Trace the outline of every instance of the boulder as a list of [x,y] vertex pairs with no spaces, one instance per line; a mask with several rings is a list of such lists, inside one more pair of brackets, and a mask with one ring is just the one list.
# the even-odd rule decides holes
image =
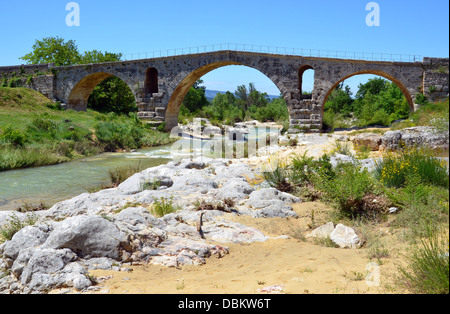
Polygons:
[[296,203],[300,203],[301,199],[292,195],[280,191],[274,188],[262,188],[251,193],[248,200],[245,203],[245,207],[239,209],[242,213],[250,215],[255,218],[286,217],[297,217],[298,215],[293,210],[291,204]]
[[69,249],[56,250],[52,249],[36,249],[32,255],[27,264],[23,269],[20,276],[20,283],[32,290],[39,291],[63,287],[75,287],[78,291],[88,287],[92,284],[87,275],[87,271],[81,264],[73,263],[78,257]]
[[250,227],[234,222],[223,220],[215,222],[211,223],[206,223],[203,229],[205,237],[214,241],[225,243],[244,243],[263,242],[270,239],[260,231],[254,228]]
[[102,257],[119,258],[119,252],[121,245],[127,243],[127,236],[117,228],[114,224],[103,218],[96,216],[75,216],[67,219],[57,224],[54,230],[43,245],[44,248],[55,249],[61,249],[66,248],[70,249],[81,257],[85,258]]
[[328,223],[317,228],[307,235],[306,234],[306,238],[311,238],[309,237],[320,239],[329,238],[333,232],[335,228],[334,224],[331,222]]
[[341,248],[345,248],[356,249],[360,248],[362,246],[362,242],[356,233],[353,229],[342,224],[338,224],[330,235],[330,239]]
[[41,229],[37,227],[33,226],[27,226],[16,233],[10,241],[6,242],[0,251],[5,257],[15,260],[18,256],[21,250],[36,247],[41,245],[48,239],[48,234]]
[[254,189],[245,179],[237,178],[233,178],[225,183],[222,187],[212,192],[216,198],[220,200],[227,199],[239,200],[243,199],[252,193]]
[[358,135],[353,138],[353,142],[355,146],[355,148],[366,147],[370,150],[373,151],[378,151],[382,143],[382,137],[380,134],[370,133],[364,133]]
[[284,192],[282,192],[274,188],[264,188],[255,191],[251,193],[249,200],[250,202],[254,201],[265,200],[279,200],[287,204],[300,203],[301,199],[300,198]]

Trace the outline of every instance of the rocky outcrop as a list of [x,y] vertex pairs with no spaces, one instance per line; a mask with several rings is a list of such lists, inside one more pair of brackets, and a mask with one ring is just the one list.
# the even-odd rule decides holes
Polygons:
[[357,135],[353,139],[353,143],[355,146],[355,148],[367,147],[370,151],[378,151],[382,143],[382,136],[378,134],[372,133],[365,133]]
[[448,150],[449,146],[449,137],[448,133],[441,133],[430,127],[420,126],[422,127],[413,127],[395,131],[389,131],[384,134],[382,138],[382,148],[386,150],[397,150],[406,147],[420,147],[433,150]]
[[[33,213],[36,224],[24,228],[0,246],[0,293],[41,293],[58,288],[67,288],[85,291],[95,288],[88,271],[94,269],[109,269],[126,272],[132,265],[153,264],[175,267],[205,264],[207,259],[213,257],[220,258],[229,253],[225,243],[248,243],[265,241],[270,238],[257,229],[224,219],[224,212],[212,205],[210,210],[198,211],[197,203],[225,204],[229,212],[256,217],[296,217],[291,204],[302,200],[291,195],[269,188],[251,186],[245,178],[254,179],[258,172],[246,164],[234,161],[201,158],[193,160],[184,160],[178,163],[173,162],[143,171],[133,176],[116,188],[104,190],[91,194],[86,193],[69,200],[58,203],[48,210]],[[159,218],[152,214],[151,209],[156,200],[163,198],[169,202],[178,210]],[[6,224],[13,218],[22,222],[30,218],[31,214],[0,212],[0,225]],[[199,233],[198,224],[202,213],[202,234]],[[156,181],[160,184],[143,184]]]

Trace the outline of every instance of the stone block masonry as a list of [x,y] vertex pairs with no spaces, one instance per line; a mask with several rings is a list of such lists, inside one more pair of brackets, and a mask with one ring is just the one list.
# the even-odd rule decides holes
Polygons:
[[449,96],[449,58],[424,58],[424,66],[423,89],[424,94],[429,100],[434,101],[432,102],[447,99]]
[[[196,81],[209,72],[224,66],[235,65],[251,67],[259,71],[270,79],[278,88],[286,101],[290,117],[291,131],[296,132],[318,131],[322,128],[324,104],[334,88],[345,79],[360,74],[372,74],[381,76],[394,82],[403,92],[412,111],[415,107],[415,98],[418,93],[423,93],[432,100],[448,97],[448,76],[449,60],[441,58],[424,58],[423,62],[387,62],[321,58],[234,51],[227,50],[214,52],[138,60],[62,67],[55,67],[51,65],[0,67],[0,77],[11,77],[18,73],[26,74],[39,73],[48,74],[33,79],[27,87],[40,91],[48,97],[66,104],[67,108],[75,110],[86,110],[89,97],[96,85],[108,77],[116,76],[128,85],[135,97],[141,119],[160,123],[165,122],[168,131],[177,125],[180,106],[189,89]],[[303,72],[307,69],[314,69],[314,87],[311,97],[306,98],[302,93]]]

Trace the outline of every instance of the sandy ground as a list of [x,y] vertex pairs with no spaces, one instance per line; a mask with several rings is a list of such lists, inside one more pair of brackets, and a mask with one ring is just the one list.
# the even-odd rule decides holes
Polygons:
[[[315,223],[326,223],[326,213],[332,209],[323,204],[315,202],[295,204],[294,209],[299,215],[298,219],[288,218],[254,219],[247,216],[225,215],[223,219],[237,221],[257,228],[273,237],[289,234],[291,239],[271,239],[266,242],[249,244],[226,244],[230,253],[221,259],[212,258],[208,259],[206,265],[185,267],[179,269],[150,265],[133,267],[133,272],[92,271],[91,276],[98,277],[112,276],[107,280],[100,283],[98,293],[103,294],[263,294],[262,289],[275,285],[282,287],[281,293],[290,294],[361,294],[402,293],[393,288],[397,266],[401,261],[401,255],[390,249],[391,256],[380,263],[378,268],[373,268],[369,257],[371,249],[365,248],[355,250],[334,248],[308,240],[294,238],[299,232],[306,234],[311,222],[311,215],[314,210]],[[380,275],[380,284],[374,287],[369,274],[376,274],[378,270]],[[390,242],[391,235],[381,228],[377,233]]]

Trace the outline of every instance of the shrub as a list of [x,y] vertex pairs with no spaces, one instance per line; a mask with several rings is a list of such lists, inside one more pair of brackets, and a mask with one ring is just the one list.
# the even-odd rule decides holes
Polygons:
[[[363,170],[358,166],[351,163],[339,163],[335,170],[335,175],[332,179],[321,176],[316,183],[316,187],[324,193],[325,198],[333,204],[338,209],[339,213],[346,217],[353,218],[363,217],[366,218],[377,218],[377,213],[374,213],[370,207],[366,206],[367,200],[365,197],[369,194],[374,195],[375,187],[374,180],[366,169]],[[372,197],[369,201],[373,201]]]
[[105,121],[98,124],[95,129],[95,133],[98,141],[105,146],[105,151],[115,151],[118,149],[135,149],[141,147],[141,138],[145,136],[144,128],[134,123],[127,122],[123,121]]
[[352,149],[352,145],[348,142],[342,142],[338,141],[334,143],[334,148],[333,152],[339,154],[348,156],[353,157]]
[[37,117],[32,121],[31,126],[38,130],[42,131],[51,132],[55,130],[58,126],[58,124],[57,122],[53,120],[40,117]]
[[426,236],[430,226],[438,226],[444,224],[448,225],[449,208],[448,205],[449,198],[448,189],[434,186],[423,183],[420,178],[413,176],[407,178],[404,188],[393,188],[385,190],[395,205],[402,208],[391,225],[400,228],[406,228],[408,240],[412,240]]
[[158,190],[160,188],[161,184],[162,183],[158,180],[153,180],[155,181],[144,181],[146,182],[142,183],[141,188],[142,191],[147,190]]
[[272,164],[270,158],[268,163],[270,163],[269,167],[261,172],[262,178],[266,180],[270,186],[275,188],[283,192],[292,192],[293,188],[292,184],[288,181],[291,176],[291,172],[285,164],[277,160],[275,165]]
[[390,117],[390,115],[383,109],[379,109],[373,113],[373,116],[369,123],[372,125],[376,125],[389,126],[391,122]]
[[422,183],[449,188],[449,177],[447,173],[447,167],[446,163],[435,158],[428,152],[422,149],[413,148],[411,149],[404,149],[399,154],[389,153],[385,154],[382,161],[376,163],[375,177],[388,187],[396,187],[398,188],[404,186],[408,177],[415,176],[419,177]]
[[10,143],[11,144],[15,147],[23,147],[26,141],[26,136],[19,130],[14,129],[11,125],[8,125],[4,130],[0,132],[0,142]]
[[302,156],[296,155],[291,158],[291,165],[293,173],[292,176],[295,182],[302,184],[307,183],[312,181],[312,177],[314,174],[314,170],[318,170],[315,166],[314,157],[307,157],[305,152]]

